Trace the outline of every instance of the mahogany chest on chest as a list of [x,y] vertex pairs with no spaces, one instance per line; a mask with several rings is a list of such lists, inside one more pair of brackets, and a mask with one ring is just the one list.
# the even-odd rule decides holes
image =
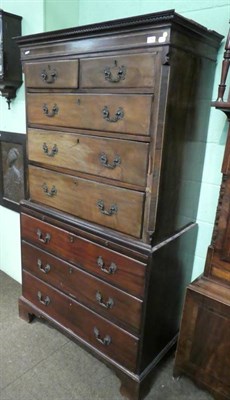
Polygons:
[[122,380],[121,393],[134,400],[143,398],[148,389],[151,375],[160,360],[176,342],[185,287],[190,282],[197,228],[195,222],[198,202],[212,87],[216,56],[221,39],[219,35],[170,11],[18,38],[26,86],[28,176],[28,200],[21,202],[22,270],[23,277],[22,295],[19,301],[20,316],[30,321],[33,316],[45,318],[113,369]]

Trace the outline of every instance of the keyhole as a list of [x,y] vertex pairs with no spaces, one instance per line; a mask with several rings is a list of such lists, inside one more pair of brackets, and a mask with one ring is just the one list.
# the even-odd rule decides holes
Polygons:
[[80,106],[81,101],[79,98],[77,101],[78,106],[79,104]]
[[117,60],[114,60],[114,64],[116,68],[117,66]]

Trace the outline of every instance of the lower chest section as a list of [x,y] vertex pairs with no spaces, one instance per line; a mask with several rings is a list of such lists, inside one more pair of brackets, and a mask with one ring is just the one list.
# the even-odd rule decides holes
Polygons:
[[135,371],[137,361],[138,347],[139,339],[101,316],[63,293],[26,272],[23,273],[23,293],[24,297],[40,309],[51,318],[68,330],[72,332],[83,340],[114,360],[120,363],[131,370]]
[[144,310],[144,298],[147,270],[147,261],[106,247],[82,236],[68,227],[63,228],[38,218],[22,213],[21,218],[23,281],[23,297],[43,314],[63,327],[114,361],[119,363],[133,372],[137,370]]

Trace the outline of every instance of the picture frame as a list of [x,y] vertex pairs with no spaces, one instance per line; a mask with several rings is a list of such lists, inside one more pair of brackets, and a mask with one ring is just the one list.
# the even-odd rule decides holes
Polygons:
[[24,134],[12,132],[0,131],[0,205],[1,205],[14,211],[19,212],[20,210],[20,201],[26,198],[26,155],[26,135]]

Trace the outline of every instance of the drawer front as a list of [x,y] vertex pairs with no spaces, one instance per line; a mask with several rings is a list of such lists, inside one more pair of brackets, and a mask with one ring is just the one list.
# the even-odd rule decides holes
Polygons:
[[27,112],[29,124],[42,124],[55,126],[59,126],[116,132],[145,135],[149,135],[150,113],[152,96],[148,95],[106,95],[96,94],[92,95],[86,94],[54,94],[41,93],[43,94],[27,93]]
[[134,372],[136,367],[139,340],[125,331],[96,314],[69,297],[29,274],[25,272],[23,274],[23,296],[41,310],[68,330],[70,330],[96,348],[100,351]]
[[82,59],[80,62],[80,86],[83,88],[111,88],[122,87],[127,88],[154,87],[155,80],[156,54],[141,53],[143,54],[137,54],[123,55],[95,58]]
[[144,193],[115,187],[51,171],[36,167],[30,166],[29,171],[30,196],[31,200],[37,201],[81,218],[139,238],[141,236],[143,205],[144,201]]
[[123,140],[96,137],[84,135],[34,129],[28,129],[28,146],[29,160],[44,163],[54,166],[58,166],[78,171],[101,176],[112,179],[142,186],[146,185],[146,176],[149,144]]
[[22,256],[23,268],[55,287],[66,293],[68,295],[109,319],[113,319],[139,333],[141,319],[142,301],[126,293],[79,269],[72,265],[57,258],[23,241],[22,246]]
[[50,60],[50,61],[30,63],[26,63],[24,68],[26,80],[26,86],[33,88],[45,88],[49,89],[56,88],[78,88],[78,60],[74,60],[56,61]]
[[144,294],[146,266],[144,263],[114,251],[105,248],[72,233],[22,213],[21,216],[21,234],[23,239],[37,245],[44,250],[48,251],[78,266],[112,284],[124,290],[137,297],[143,298]]

